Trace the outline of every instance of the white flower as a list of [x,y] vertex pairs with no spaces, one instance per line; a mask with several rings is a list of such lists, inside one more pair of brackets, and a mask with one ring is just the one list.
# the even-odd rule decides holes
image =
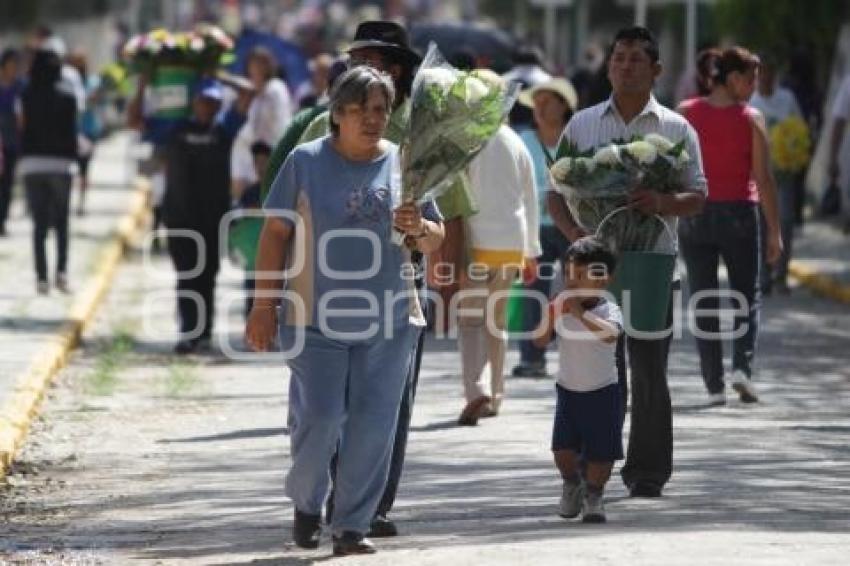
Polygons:
[[476,103],[488,94],[487,86],[480,80],[472,76],[470,76],[465,79],[466,93],[466,102],[471,105]]
[[565,157],[558,160],[550,169],[551,174],[555,181],[561,183],[565,182],[573,167],[573,158]]
[[143,46],[143,36],[133,36],[125,45],[124,50],[127,55],[135,55],[138,50]]
[[611,144],[597,150],[593,157],[593,161],[598,165],[617,165],[619,162],[619,158],[616,147],[615,145]]
[[596,163],[593,158],[579,157],[575,159],[574,164],[573,163],[574,168],[584,168],[587,173],[591,173],[596,169]]
[[453,72],[447,69],[438,67],[432,67],[434,68],[423,69],[418,72],[418,78],[423,81],[423,85],[437,85],[443,92],[447,92],[454,85],[456,78]]
[[651,133],[645,136],[642,140],[653,145],[659,153],[664,153],[668,152],[673,149],[674,145],[670,140],[665,137],[658,134]]
[[625,150],[641,164],[650,164],[654,162],[658,155],[658,151],[655,146],[648,142],[642,140],[629,143],[624,146]]

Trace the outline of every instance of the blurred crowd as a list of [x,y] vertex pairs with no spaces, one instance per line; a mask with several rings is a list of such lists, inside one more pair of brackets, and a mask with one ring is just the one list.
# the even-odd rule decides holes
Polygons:
[[[42,170],[32,168],[32,160],[18,162],[26,156],[22,141],[26,122],[21,101],[32,74],[37,51],[53,51],[61,63],[60,88],[75,99],[76,149],[64,152],[76,155],[69,170],[78,181],[77,214],[84,215],[89,161],[95,143],[118,124],[126,109],[127,123],[140,130],[153,147],[153,156],[142,168],[154,178],[157,221],[161,219],[165,192],[164,151],[171,125],[165,128],[148,118],[156,112],[148,75],[132,76],[120,59],[97,72],[88,68],[86,52],[66,47],[64,41],[46,26],[35,29],[20,48],[6,47],[0,56],[0,129],[2,133],[4,167],[0,184],[0,234],[4,233],[15,178]],[[346,53],[321,51],[321,42],[310,43],[310,52],[317,53],[302,64],[293,64],[288,51],[275,41],[246,27],[244,34],[255,46],[242,50],[239,62],[217,77],[222,92],[217,117],[224,117],[229,109],[244,110],[244,123],[240,123],[230,149],[229,186],[230,201],[247,206],[258,205],[256,187],[259,182],[253,155],[272,150],[298,112],[324,104],[331,76],[346,65]],[[543,182],[541,146],[550,151],[557,145],[559,129],[558,105],[564,105],[563,119],[568,121],[570,114],[608,99],[610,92],[605,49],[594,43],[587,46],[576,68],[566,75],[555,75],[539,47],[520,43],[514,51],[512,68],[502,75],[506,81],[517,82],[526,90],[541,86],[535,98],[527,95],[511,110],[510,125],[522,136],[538,165],[539,182]],[[815,140],[823,123],[820,110],[822,98],[804,61],[778,61],[763,55],[758,86],[751,103],[769,118],[768,128],[791,115],[801,115]],[[700,52],[696,69],[685,72],[676,85],[675,102],[708,93],[715,48]],[[504,61],[495,61],[487,48],[476,49],[472,41],[448,47],[449,61],[462,70],[492,66],[504,69]],[[805,168],[782,180],[786,184],[794,226],[803,224]],[[838,158],[844,123],[838,111],[829,167],[830,179],[836,181],[840,168]],[[43,269],[38,268],[39,292],[46,291]],[[65,286],[64,277],[56,276],[59,288]],[[543,227],[550,225],[543,208]],[[57,232],[64,235],[65,229],[58,223]],[[64,273],[64,265],[58,265],[56,273]],[[36,232],[45,233],[45,227],[40,224]],[[63,209],[62,197],[55,206]],[[768,280],[764,289],[772,290]]]

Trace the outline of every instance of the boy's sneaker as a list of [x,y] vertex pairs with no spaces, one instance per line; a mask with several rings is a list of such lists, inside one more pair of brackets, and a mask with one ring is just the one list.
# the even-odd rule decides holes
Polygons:
[[562,495],[559,506],[559,515],[564,518],[571,519],[577,517],[581,511],[582,505],[582,500],[584,493],[584,486],[582,482],[571,482],[564,479],[562,491]]
[[603,492],[597,491],[587,490],[583,500],[582,513],[582,521],[585,523],[606,523],[606,518],[603,500]]
[[734,370],[731,381],[732,387],[739,395],[741,402],[746,403],[754,403],[758,402],[758,397],[751,381],[742,370]]

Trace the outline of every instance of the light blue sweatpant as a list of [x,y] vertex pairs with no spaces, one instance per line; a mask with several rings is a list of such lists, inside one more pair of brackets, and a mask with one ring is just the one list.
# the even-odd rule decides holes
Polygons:
[[[382,333],[367,341],[340,341],[327,338],[314,328],[306,328],[303,351],[287,361],[291,371],[289,394],[289,423],[292,465],[286,480],[286,492],[300,512],[319,515],[328,493],[330,482],[329,464],[339,443],[339,451],[332,531],[338,535],[345,531],[367,533],[387,480],[399,406],[416,340],[421,329],[410,325],[394,329],[393,338],[387,339]],[[295,332],[289,327],[280,335],[284,341],[284,332]]]

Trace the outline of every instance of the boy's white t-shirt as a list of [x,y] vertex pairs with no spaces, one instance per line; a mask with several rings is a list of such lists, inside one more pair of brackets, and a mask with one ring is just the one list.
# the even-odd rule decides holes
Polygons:
[[[556,380],[560,386],[570,391],[581,392],[594,391],[618,382],[615,356],[616,348],[616,341],[608,343],[602,341],[571,314],[566,314],[556,323],[556,328],[559,358],[559,368]],[[623,321],[620,309],[615,303],[601,299],[597,306],[587,310],[600,318],[616,325],[622,330]]]

